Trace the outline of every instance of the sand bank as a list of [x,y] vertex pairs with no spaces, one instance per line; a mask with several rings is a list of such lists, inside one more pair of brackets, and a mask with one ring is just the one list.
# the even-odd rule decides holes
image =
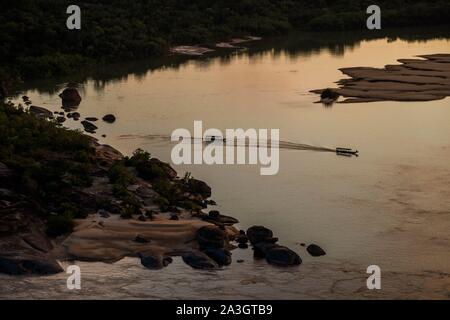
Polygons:
[[[350,79],[343,79],[337,82],[340,87],[333,90],[347,99],[339,102],[346,103],[384,101],[430,101],[443,99],[450,95],[450,54],[434,54],[418,56],[422,59],[399,59],[400,65],[387,65],[384,69],[365,67],[361,67],[343,68],[339,71],[350,77]],[[321,94],[324,89],[310,91],[316,93]]]

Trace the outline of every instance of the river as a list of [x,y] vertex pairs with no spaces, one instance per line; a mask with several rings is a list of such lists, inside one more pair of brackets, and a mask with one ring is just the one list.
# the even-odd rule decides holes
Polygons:
[[[151,298],[200,299],[204,298],[249,299],[426,298],[450,298],[450,99],[428,102],[386,102],[324,105],[315,103],[319,98],[309,90],[336,86],[334,82],[345,77],[337,70],[342,67],[363,66],[382,67],[387,64],[395,64],[397,59],[450,51],[450,36],[418,35],[410,34],[408,38],[356,36],[351,40],[344,34],[326,37],[297,35],[251,43],[249,50],[220,53],[196,59],[173,58],[163,62],[155,61],[115,67],[79,81],[83,100],[78,109],[82,116],[101,117],[109,112],[117,116],[115,124],[98,123],[97,138],[127,154],[138,148],[146,149],[154,156],[168,162],[173,144],[156,136],[167,136],[178,127],[193,130],[193,120],[202,120],[204,128],[279,128],[281,140],[323,147],[345,146],[358,149],[361,156],[349,158],[317,151],[280,149],[280,172],[273,176],[260,176],[259,166],[243,165],[191,165],[173,166],[181,174],[188,171],[211,186],[218,210],[239,219],[241,229],[261,224],[272,229],[281,242],[299,253],[304,262],[300,267],[281,269],[253,259],[251,250],[233,250],[233,264],[220,271],[195,271],[178,259],[162,271],[148,271],[135,259],[128,258],[114,264],[94,263],[79,263],[82,270],[82,291],[71,291],[66,288],[66,274],[44,277],[12,277],[1,275],[0,298]],[[66,82],[53,79],[29,84],[12,100],[19,101],[19,96],[26,94],[35,104],[53,110],[60,110],[59,92]],[[382,290],[368,290],[366,268],[376,264],[381,268]],[[310,257],[301,243],[316,243],[326,250],[327,255],[319,258]],[[80,129],[80,124],[68,119],[65,126]]]

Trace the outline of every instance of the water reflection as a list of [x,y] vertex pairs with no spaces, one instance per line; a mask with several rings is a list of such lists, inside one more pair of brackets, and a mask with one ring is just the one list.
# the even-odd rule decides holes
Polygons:
[[[69,82],[82,83],[92,81],[94,89],[99,92],[104,90],[108,84],[128,81],[132,75],[137,80],[143,80],[150,73],[172,69],[178,70],[188,63],[193,63],[198,69],[207,69],[214,63],[218,62],[221,66],[227,66],[236,58],[247,56],[250,63],[256,63],[268,55],[275,60],[285,56],[293,59],[306,58],[326,52],[334,56],[343,56],[345,52],[355,50],[364,41],[386,38],[389,43],[400,39],[409,42],[424,42],[436,39],[450,38],[450,31],[448,27],[439,27],[441,28],[398,29],[374,31],[336,32],[323,32],[317,33],[297,32],[285,37],[277,37],[246,44],[246,49],[223,49],[199,58],[176,56],[170,56],[110,65],[106,66],[99,66],[68,77],[33,81],[28,82],[17,88],[17,91],[35,89],[40,93],[56,94]],[[80,86],[81,91],[84,86]]]

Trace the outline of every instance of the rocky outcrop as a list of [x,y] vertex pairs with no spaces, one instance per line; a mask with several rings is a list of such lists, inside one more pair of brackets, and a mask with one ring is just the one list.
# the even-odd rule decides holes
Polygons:
[[182,258],[184,262],[193,268],[198,269],[215,269],[219,267],[219,265],[212,259],[207,255],[206,254],[201,252],[202,251],[193,251],[182,255]]
[[51,256],[50,252],[53,248],[53,244],[49,239],[45,232],[45,223],[37,214],[41,209],[26,198],[10,190],[1,189],[0,194],[0,272],[14,275],[27,274],[52,274],[64,271],[58,262]]
[[252,245],[262,242],[266,242],[268,239],[273,237],[273,232],[269,229],[266,228],[262,226],[252,226],[254,227],[250,227],[247,231],[247,236]]
[[104,121],[108,123],[114,123],[116,121],[116,117],[115,116],[111,114],[109,114],[105,115],[102,119]]
[[64,89],[62,93],[58,96],[62,99],[63,106],[67,107],[78,106],[81,102],[82,99],[77,89],[72,87],[71,87]]
[[300,265],[302,261],[298,254],[293,251],[287,247],[276,244],[279,238],[274,238],[271,230],[266,228],[262,226],[253,226],[247,230],[247,236],[253,246],[254,254],[255,258],[265,258],[268,263],[273,264],[279,266],[291,266]]
[[89,133],[95,133],[95,132],[98,128],[97,126],[90,122],[86,120],[81,121],[81,123],[83,126],[85,131]]
[[201,249],[219,249],[224,248],[227,242],[227,236],[225,232],[216,226],[211,225],[200,228],[197,232],[197,236],[196,239]]
[[308,246],[306,250],[311,256],[316,257],[322,256],[326,254],[324,250],[319,246],[315,244],[312,244]]
[[45,108],[37,106],[33,106],[33,105],[29,107],[29,112],[35,115],[40,118],[49,118],[53,117],[53,113],[49,110]]
[[141,260],[141,264],[148,269],[152,270],[156,270],[161,269],[167,266],[171,263],[172,263],[172,258],[170,257],[162,257],[164,256],[148,253],[139,253],[138,256]]

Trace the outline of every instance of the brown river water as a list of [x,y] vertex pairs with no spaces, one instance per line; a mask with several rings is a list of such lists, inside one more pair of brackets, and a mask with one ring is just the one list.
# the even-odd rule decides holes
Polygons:
[[[113,69],[121,76],[101,76],[84,79],[80,86],[83,100],[78,110],[82,116],[102,117],[106,113],[114,113],[118,119],[114,125],[98,122],[97,138],[127,154],[138,148],[148,150],[152,155],[169,162],[173,144],[163,138],[179,127],[193,130],[193,120],[202,120],[204,128],[279,128],[281,140],[320,147],[351,147],[360,150],[360,157],[340,157],[333,153],[280,148],[280,172],[273,176],[261,176],[257,165],[192,165],[174,166],[180,175],[187,171],[211,185],[217,209],[240,220],[239,228],[261,225],[271,228],[283,244],[298,252],[304,264],[293,268],[278,268],[253,260],[251,250],[233,250],[233,264],[219,271],[195,271],[178,259],[164,270],[152,271],[143,268],[137,259],[128,258],[114,264],[79,262],[82,272],[82,290],[69,291],[66,286],[67,274],[44,277],[13,277],[0,275],[0,298],[28,298],[85,299],[96,298],[201,299],[205,298],[244,299],[327,299],[450,298],[450,99],[428,102],[386,102],[324,105],[315,103],[319,98],[308,90],[333,86],[343,76],[338,69],[343,67],[362,66],[382,67],[401,58],[412,58],[419,54],[450,53],[450,37],[420,37],[407,40],[392,37],[344,41],[337,37],[334,42],[305,43],[294,36],[255,43],[248,50],[190,60],[176,58],[160,66],[131,67],[131,73]],[[60,101],[58,94],[64,83],[52,80],[32,85],[19,93],[28,95],[34,104],[59,111]],[[368,290],[366,285],[368,265],[378,265],[381,269],[382,290]],[[319,258],[312,258],[299,243],[318,243],[328,254]],[[68,119],[64,125],[80,129],[80,124]]]

